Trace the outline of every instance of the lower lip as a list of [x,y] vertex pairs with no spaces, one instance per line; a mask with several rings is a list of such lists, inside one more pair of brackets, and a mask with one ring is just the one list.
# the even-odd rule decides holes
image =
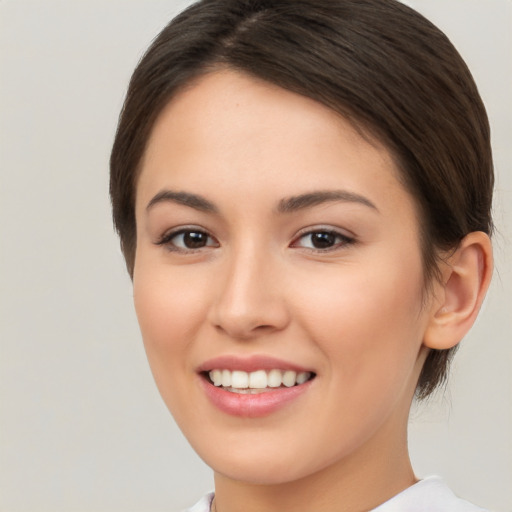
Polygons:
[[234,416],[255,418],[265,416],[277,411],[298,398],[309,389],[312,380],[306,382],[306,383],[287,388],[286,387],[274,389],[255,394],[244,394],[231,392],[215,386],[201,376],[200,378],[202,386],[207,396],[210,400],[217,408],[226,413]]

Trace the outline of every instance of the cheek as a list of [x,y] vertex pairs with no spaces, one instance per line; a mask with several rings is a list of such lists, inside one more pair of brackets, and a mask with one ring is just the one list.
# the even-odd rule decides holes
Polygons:
[[[359,274],[355,268],[346,273],[338,273],[338,278],[333,277],[323,291],[309,294],[308,301],[304,300],[302,310],[302,325],[324,355],[324,363],[321,369],[324,400],[321,407],[306,429],[313,432],[317,424],[323,425],[323,436],[334,440],[345,439],[337,445],[335,440],[332,445],[332,455],[337,456],[357,446],[379,429],[394,410],[400,417],[407,412],[422,362],[418,358],[421,346],[423,328],[421,315],[422,293],[421,266],[419,272],[407,273],[407,267],[403,273],[390,274],[374,273],[368,268]],[[324,444],[315,447],[320,451]]]
[[403,265],[399,270],[389,265],[386,272],[368,267],[363,269],[349,268],[332,276],[327,287],[312,293],[304,303],[303,316],[308,327],[329,362],[328,371],[350,384],[351,389],[357,389],[357,386],[375,388],[385,385],[396,386],[412,371],[421,345],[424,326],[422,315],[422,282],[421,263]]
[[203,301],[197,291],[197,286],[185,279],[182,272],[166,272],[154,265],[145,265],[139,261],[135,267],[133,286],[135,308],[147,356],[156,382],[162,394],[164,394],[163,388],[169,388],[171,381],[177,381],[183,371],[188,371],[187,364],[188,360],[184,355],[190,342],[195,336],[205,315]]

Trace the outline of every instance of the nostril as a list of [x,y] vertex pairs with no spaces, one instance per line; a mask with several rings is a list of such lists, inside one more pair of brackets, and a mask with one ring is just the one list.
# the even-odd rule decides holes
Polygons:
[[[250,272],[246,268],[237,274],[236,269],[232,269],[224,289],[220,293],[213,302],[208,316],[210,323],[217,331],[226,334],[234,339],[244,340],[249,339],[277,330],[282,330],[289,324],[290,316],[284,300],[280,293],[272,291],[273,286],[268,285],[263,277],[254,271]],[[246,266],[251,266],[249,261]]]
[[232,321],[220,323],[214,325],[215,329],[220,333],[225,334],[236,340],[248,340],[258,336],[270,333],[278,328],[270,324],[263,324],[259,325],[256,323],[252,323],[248,321]]

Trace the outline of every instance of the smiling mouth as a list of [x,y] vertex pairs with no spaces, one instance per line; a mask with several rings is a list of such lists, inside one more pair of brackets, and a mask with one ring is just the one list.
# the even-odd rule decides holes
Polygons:
[[289,388],[301,385],[313,379],[316,375],[312,372],[298,372],[291,370],[284,370],[276,369],[248,372],[240,370],[217,369],[213,369],[208,372],[202,372],[206,379],[213,385],[224,390],[234,393],[243,394],[257,394],[271,391],[281,388]]

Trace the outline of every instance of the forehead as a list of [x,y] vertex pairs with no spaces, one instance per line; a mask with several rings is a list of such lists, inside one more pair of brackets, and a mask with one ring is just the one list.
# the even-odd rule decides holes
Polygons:
[[390,152],[379,142],[362,135],[352,124],[331,109],[311,99],[235,71],[224,70],[205,75],[176,95],[162,111],[153,128],[142,164],[137,196],[151,188],[153,193],[170,182],[177,188],[197,187],[206,192],[227,183],[248,187],[270,186],[286,195],[304,192],[300,188],[339,188],[357,189],[364,180],[389,188],[388,193],[403,195],[405,191],[398,180],[399,173]]
[[386,153],[386,148],[377,139],[353,124],[332,109],[308,97],[295,93],[263,80],[235,70],[222,69],[202,75],[179,90],[162,110],[156,121],[148,141],[149,145],[154,144],[159,133],[181,127],[182,143],[193,134],[204,135],[204,141],[216,133],[220,136],[214,143],[228,142],[220,140],[224,134],[223,129],[235,130],[241,135],[249,135],[258,130],[267,134],[271,141],[276,135],[281,137],[293,127],[293,133],[318,130],[325,135],[329,129],[334,132],[344,124],[344,138],[350,138],[353,146],[372,144],[379,152]]

